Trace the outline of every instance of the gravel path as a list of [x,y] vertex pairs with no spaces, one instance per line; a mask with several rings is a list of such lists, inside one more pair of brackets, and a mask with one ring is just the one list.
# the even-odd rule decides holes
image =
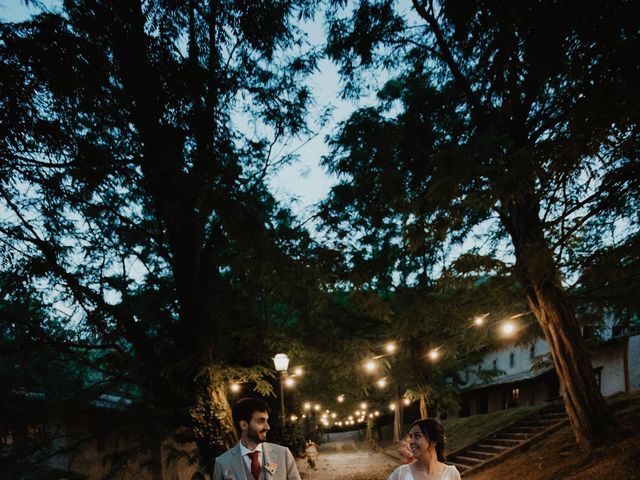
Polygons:
[[298,468],[302,478],[308,480],[335,480],[350,479],[385,480],[389,472],[398,465],[397,461],[385,454],[362,450],[343,452],[331,452],[323,453],[321,449],[316,466],[316,470],[310,469],[305,459],[298,460]]

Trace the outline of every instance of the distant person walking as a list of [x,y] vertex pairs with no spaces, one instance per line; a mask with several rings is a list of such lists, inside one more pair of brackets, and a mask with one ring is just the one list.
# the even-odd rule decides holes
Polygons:
[[266,442],[266,436],[270,428],[268,424],[268,407],[266,403],[260,400],[251,398],[243,398],[236,403],[232,410],[233,421],[240,435],[240,442],[215,460],[213,480],[301,480],[293,455],[288,448],[275,444]]
[[318,448],[316,444],[310,439],[306,444],[305,448],[305,452],[307,459],[308,464],[310,469],[316,470],[316,464],[319,454]]
[[455,466],[445,464],[445,440],[444,429],[437,419],[424,419],[413,422],[409,434],[409,447],[414,461],[409,464],[402,465],[392,472],[387,480],[460,480],[460,474]]

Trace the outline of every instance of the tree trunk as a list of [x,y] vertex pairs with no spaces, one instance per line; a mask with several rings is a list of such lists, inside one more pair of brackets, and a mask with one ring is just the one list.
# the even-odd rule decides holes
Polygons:
[[558,377],[563,390],[565,407],[571,422],[576,440],[583,451],[589,451],[594,447],[603,443],[618,427],[617,421],[604,401],[596,383],[590,358],[580,332],[574,313],[561,284],[558,270],[551,251],[547,245],[539,215],[539,205],[532,195],[528,196],[521,193],[516,199],[502,205],[501,218],[511,237],[515,248],[517,273],[525,289],[529,305],[541,327],[549,344]]
[[428,412],[427,404],[425,395],[421,395],[419,400],[420,416],[421,419],[426,419],[429,417]]
[[396,384],[395,401],[394,419],[393,428],[393,445],[399,445],[402,437],[402,409],[403,407],[402,402],[402,398],[400,397],[399,388]]
[[231,411],[224,384],[219,381],[214,374],[203,380],[200,384],[203,393],[196,405],[191,411],[192,427],[198,447],[201,466],[211,477],[213,473],[213,467],[215,458],[223,453],[237,443],[238,437],[232,418]]
[[427,399],[428,401],[426,392],[431,375],[431,370],[430,365],[425,365],[422,346],[418,340],[412,337],[408,339],[408,343],[411,355],[413,373],[416,384],[416,392],[418,392],[419,398],[420,418],[424,419],[428,418]]

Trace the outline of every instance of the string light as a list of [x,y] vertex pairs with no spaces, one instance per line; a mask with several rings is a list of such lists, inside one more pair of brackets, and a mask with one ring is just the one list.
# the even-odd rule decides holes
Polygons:
[[[528,315],[532,312],[524,312],[499,321],[495,321],[487,323],[487,318],[491,314],[487,313],[473,317],[472,322],[464,330],[446,338],[442,344],[432,349],[427,353],[427,357],[432,361],[438,360],[443,354],[443,347],[446,351],[446,345],[452,342],[469,328],[484,326],[492,327],[498,325],[502,334],[509,337],[521,327],[510,320]],[[366,371],[372,373],[378,369],[378,363],[376,360],[385,356],[384,354],[372,357],[363,364]],[[355,412],[357,422],[361,422],[365,420],[367,406],[366,402],[362,402],[360,406],[363,411],[359,410]],[[386,354],[391,354],[397,351],[397,342],[393,341],[388,341],[383,347]],[[320,405],[307,402],[303,406],[304,410],[309,410],[313,408],[316,412],[321,409]],[[380,388],[385,388],[388,384],[387,378],[380,378],[375,383]],[[351,415],[349,420],[340,421],[341,425],[353,425],[355,421]],[[340,394],[335,398],[338,403],[345,403],[345,394]],[[293,371],[295,377],[304,373],[302,367],[297,367]],[[239,391],[240,386],[236,384],[230,384],[231,391],[235,392]],[[393,411],[399,406],[394,402],[388,405],[389,410]],[[290,377],[286,379],[287,386],[294,385],[294,380]],[[407,398],[403,398],[402,401],[405,406],[409,406],[412,402]],[[332,418],[336,419],[336,414],[331,414]],[[338,425],[335,419],[333,424]],[[380,412],[372,414],[377,416]]]
[[483,325],[488,314],[486,314],[484,315],[478,316],[474,318],[474,325],[479,326]]
[[289,387],[291,387],[295,385],[295,381],[294,378],[290,377],[287,377],[285,381],[285,384]]
[[508,321],[503,324],[502,328],[502,332],[506,335],[510,335],[514,333],[515,331],[515,326],[512,322]]
[[240,386],[239,384],[234,382],[230,386],[230,390],[235,393],[239,392],[241,387]]

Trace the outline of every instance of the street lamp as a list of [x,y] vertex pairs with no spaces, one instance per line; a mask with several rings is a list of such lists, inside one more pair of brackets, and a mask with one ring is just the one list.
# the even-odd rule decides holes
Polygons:
[[275,355],[273,359],[274,365],[276,370],[279,374],[280,388],[280,413],[281,425],[284,433],[285,419],[284,396],[284,379],[288,368],[289,362],[289,357],[285,354],[280,353]]

